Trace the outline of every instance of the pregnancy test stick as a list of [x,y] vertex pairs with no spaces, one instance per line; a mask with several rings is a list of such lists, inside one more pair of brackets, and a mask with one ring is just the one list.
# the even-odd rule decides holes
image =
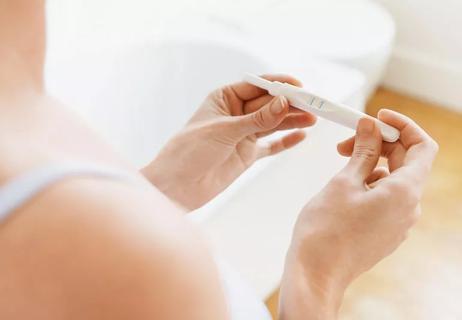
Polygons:
[[270,81],[249,73],[244,76],[244,81],[263,89],[267,90],[270,95],[275,96],[284,96],[293,107],[318,115],[318,116],[355,130],[360,119],[365,118],[373,119],[376,123],[381,131],[383,140],[387,142],[394,142],[398,140],[400,136],[400,132],[395,128],[382,122],[375,118],[342,104],[332,102],[326,99],[310,93],[300,88],[287,83],[283,83],[276,81]]

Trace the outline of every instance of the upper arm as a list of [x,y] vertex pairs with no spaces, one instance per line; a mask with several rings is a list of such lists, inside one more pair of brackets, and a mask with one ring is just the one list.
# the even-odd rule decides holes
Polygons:
[[196,232],[163,196],[150,189],[139,189],[108,181],[79,180],[62,183],[45,194],[19,212],[0,229],[0,248],[6,263],[0,266],[0,288],[0,312],[6,312],[1,318],[70,319],[180,319],[215,320],[227,319],[225,302],[215,266],[206,246]]

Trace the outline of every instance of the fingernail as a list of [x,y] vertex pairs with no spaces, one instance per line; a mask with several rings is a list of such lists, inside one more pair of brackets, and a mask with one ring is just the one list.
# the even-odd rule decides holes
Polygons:
[[276,115],[280,114],[285,108],[286,102],[286,101],[285,97],[281,96],[278,96],[278,97],[274,99],[270,107],[271,112]]
[[365,135],[369,135],[373,133],[375,126],[375,121],[371,119],[367,118],[361,118],[359,121],[357,128],[357,133],[361,135],[363,134]]

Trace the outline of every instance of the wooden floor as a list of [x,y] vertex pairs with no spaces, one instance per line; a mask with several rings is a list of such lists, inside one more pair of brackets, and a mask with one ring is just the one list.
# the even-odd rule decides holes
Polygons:
[[[399,111],[411,117],[431,134],[440,145],[440,150],[422,202],[423,216],[412,232],[409,238],[397,251],[355,282],[347,292],[340,314],[341,320],[389,320],[451,320],[462,319],[462,114],[455,113],[431,104],[384,89],[379,89],[368,105],[367,112],[375,116],[380,107],[385,107]],[[276,320],[277,292],[266,302]]]

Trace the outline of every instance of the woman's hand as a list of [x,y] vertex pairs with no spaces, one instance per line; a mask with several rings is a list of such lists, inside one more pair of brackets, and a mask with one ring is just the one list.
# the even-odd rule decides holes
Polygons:
[[[263,90],[246,83],[237,83],[212,92],[182,131],[172,138],[159,154],[154,161],[142,170],[143,174],[158,188],[174,201],[187,209],[194,209],[202,206],[221,192],[258,159],[279,153],[301,142],[305,136],[304,131],[296,131],[269,144],[259,144],[258,139],[276,131],[306,127],[314,124],[316,120],[315,116],[289,106],[287,100],[282,97],[272,97]],[[264,77],[270,80],[290,83],[299,86],[300,82],[292,77],[280,75],[271,75]]]
[[[286,269],[281,291],[281,319],[335,319],[344,291],[351,281],[394,251],[406,237],[408,230],[416,221],[420,214],[419,204],[425,179],[429,173],[439,146],[428,135],[409,118],[389,110],[382,110],[379,114],[379,119],[402,131],[400,141],[393,143],[382,142],[380,132],[374,121],[363,119],[359,123],[356,136],[338,145],[338,150],[342,155],[351,156],[349,163],[324,189],[305,206],[300,215],[294,231],[293,241],[287,258]],[[388,159],[388,169],[375,167],[381,155]]]

